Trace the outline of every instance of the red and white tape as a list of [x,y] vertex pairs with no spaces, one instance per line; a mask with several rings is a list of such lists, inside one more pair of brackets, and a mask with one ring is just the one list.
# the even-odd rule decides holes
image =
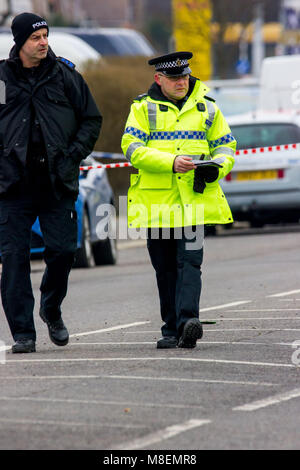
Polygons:
[[[276,146],[261,147],[245,149],[236,151],[235,155],[245,155],[265,153],[272,152],[290,150],[300,150],[300,143],[293,143],[295,144],[274,145]],[[100,168],[110,169],[117,168],[130,167],[133,165],[128,162],[120,162],[118,163],[103,164],[88,166],[80,166],[80,170],[86,171],[88,170]]]
[[251,148],[247,149],[239,150],[236,151],[236,155],[244,155],[255,154],[273,152],[278,151],[291,150],[295,150],[300,149],[300,143],[295,143],[293,144],[288,144],[272,146],[264,147]]
[[81,166],[80,169],[84,171],[93,169],[102,168],[110,169],[111,168],[116,168],[131,167],[132,165],[131,163],[127,162],[119,162],[121,163],[103,164],[96,165],[90,166]]

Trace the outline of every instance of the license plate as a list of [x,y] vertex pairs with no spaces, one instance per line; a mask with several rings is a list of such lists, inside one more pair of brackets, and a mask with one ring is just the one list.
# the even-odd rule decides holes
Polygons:
[[252,171],[238,172],[236,176],[236,180],[239,181],[259,180],[272,179],[277,179],[278,175],[278,171],[276,170],[263,170],[259,171]]

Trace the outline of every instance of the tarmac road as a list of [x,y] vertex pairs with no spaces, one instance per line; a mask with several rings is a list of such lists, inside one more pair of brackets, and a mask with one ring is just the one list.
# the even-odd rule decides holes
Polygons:
[[[42,261],[32,261],[32,277],[36,300],[35,318],[38,337],[36,354],[16,355],[2,351],[4,364],[0,364],[0,449],[53,449],[136,450],[273,449],[299,449],[300,359],[300,233],[284,231],[280,233],[261,232],[236,236],[228,231],[224,236],[206,238],[203,271],[203,286],[200,317],[204,324],[204,335],[194,350],[156,350],[161,325],[154,273],[150,265],[144,241],[122,243],[117,266],[72,270],[68,296],[63,305],[63,316],[70,332],[70,344],[59,349],[49,341],[46,327],[38,317],[38,289],[43,269]],[[0,321],[0,338],[6,346],[13,343],[3,315]]]

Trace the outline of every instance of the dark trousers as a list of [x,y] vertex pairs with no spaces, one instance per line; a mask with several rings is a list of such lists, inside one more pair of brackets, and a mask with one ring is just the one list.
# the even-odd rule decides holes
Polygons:
[[50,320],[55,320],[61,317],[60,306],[66,294],[69,274],[73,263],[77,245],[77,219],[73,199],[66,197],[60,200],[40,195],[26,195],[4,197],[0,198],[0,247],[2,262],[1,291],[3,308],[13,337],[15,341],[21,338],[36,339],[36,335],[33,316],[34,300],[30,276],[30,255],[31,227],[38,216],[45,245],[44,257],[46,265],[40,288],[41,292],[41,306]]
[[[201,241],[197,237],[193,240],[188,240],[185,236],[183,231],[181,238],[176,239],[174,235],[174,230],[171,229],[169,238],[164,239],[161,230],[157,239],[157,233],[154,237],[149,229],[148,233],[147,246],[152,264],[155,270],[160,301],[161,318],[164,323],[161,330],[163,336],[175,336],[179,338],[182,333],[183,327],[187,320],[194,318],[199,318],[199,308],[201,289],[201,266],[203,259],[203,237]],[[190,249],[193,247],[197,249]]]

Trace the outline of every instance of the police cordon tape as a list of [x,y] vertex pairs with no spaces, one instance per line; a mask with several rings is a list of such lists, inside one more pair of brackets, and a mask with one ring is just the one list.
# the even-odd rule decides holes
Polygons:
[[[235,155],[245,155],[265,153],[271,152],[291,150],[300,150],[300,143],[295,143],[293,144],[287,144],[264,147],[253,148],[238,150],[236,151]],[[104,164],[92,165],[84,166],[80,166],[80,170],[85,171],[100,168],[110,169],[128,167],[132,167],[132,164],[126,161],[127,162],[123,162]],[[94,152],[90,155],[97,158],[122,159],[120,158],[126,159],[120,154],[109,153],[99,152]]]

